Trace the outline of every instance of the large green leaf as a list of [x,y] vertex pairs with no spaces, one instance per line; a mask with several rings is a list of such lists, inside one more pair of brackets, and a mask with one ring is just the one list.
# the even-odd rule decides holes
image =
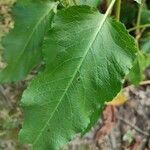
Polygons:
[[47,25],[50,24],[50,21],[53,15],[53,10],[56,6],[55,2],[46,1],[37,0],[39,1],[32,0],[28,1],[24,0],[19,0],[14,7],[13,12],[13,16],[15,20],[15,25],[14,29],[10,31],[10,32],[3,41],[3,45],[5,48],[3,56],[6,63],[7,63],[7,67],[3,70],[0,73],[0,81],[2,82],[6,82],[19,80],[26,76],[29,71],[39,63],[40,63],[42,57],[41,52],[41,47],[45,32],[47,31]]
[[[110,100],[120,91],[125,74],[127,74],[132,66],[133,60],[135,56],[136,49],[134,41],[129,35],[122,24],[110,19],[106,19],[107,16],[101,14],[96,10],[86,6],[76,6],[58,12],[55,18],[44,45],[45,60],[47,65],[45,71],[34,78],[28,88],[24,93],[21,102],[21,104],[24,110],[25,116],[23,127],[20,133],[20,140],[24,143],[31,143],[34,150],[55,150],[62,146],[75,136],[76,133],[82,132],[87,128],[92,118],[92,123],[96,120],[94,116],[98,119],[98,113],[103,106],[105,101]],[[53,60],[48,58],[55,54],[55,59]]]

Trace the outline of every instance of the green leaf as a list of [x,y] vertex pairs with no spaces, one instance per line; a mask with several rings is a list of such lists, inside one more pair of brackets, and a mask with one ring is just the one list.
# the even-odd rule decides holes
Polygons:
[[141,16],[141,24],[150,24],[150,10],[146,8],[146,5],[145,7],[142,11]]
[[132,22],[133,22],[133,19],[134,21],[136,16],[137,10],[135,3],[129,3],[126,1],[122,1],[121,10],[121,15],[120,13],[121,18],[120,18],[123,23],[130,27]]
[[[54,21],[45,42],[44,46],[45,60],[47,65],[45,71],[34,78],[22,97],[21,104],[24,110],[25,119],[24,120],[23,128],[20,133],[20,140],[24,143],[31,143],[33,150],[45,150],[49,149],[54,150],[61,147],[74,137],[75,137],[76,133],[83,132],[88,126],[92,118],[92,125],[96,120],[94,116],[98,119],[98,113],[103,106],[105,101],[111,100],[121,89],[124,76],[128,73],[132,65],[136,50],[134,40],[131,38],[123,25],[111,19],[106,19],[107,15],[101,15],[98,11],[87,6],[76,6],[58,12],[54,19]],[[55,52],[55,58],[53,61],[48,57]]]
[[148,53],[150,54],[150,32],[146,32],[146,34],[144,34],[144,35],[140,40],[140,48],[143,52]]
[[146,67],[150,67],[150,53],[147,53],[146,56]]
[[148,64],[148,59],[146,55],[144,53],[140,52],[139,52],[135,61],[133,67],[130,72],[127,76],[127,79],[132,83],[136,85],[138,85],[140,81],[141,81],[143,80],[145,76],[144,75],[144,71]]
[[38,64],[39,64],[42,58],[41,49],[41,47],[45,33],[47,30],[47,25],[50,24],[50,20],[52,19],[53,15],[53,10],[56,6],[56,2],[44,1],[32,1],[34,0],[29,1],[19,0],[14,7],[13,12],[13,16],[15,20],[15,26],[13,30],[11,30],[9,34],[4,38],[3,43],[4,48],[5,46],[4,55],[3,53],[4,60],[7,64],[6,68],[0,71],[0,81],[3,82],[7,82],[19,80],[24,78],[29,72],[34,67]]
[[142,3],[142,0],[133,0],[140,4]]
[[97,7],[98,5],[102,0],[76,0],[76,3],[80,5],[89,5],[90,6]]
[[149,31],[145,33],[140,40],[139,45],[140,43],[140,48],[142,51],[145,57],[145,59],[146,63],[145,68],[150,66],[150,31]]
[[127,79],[132,83],[136,85],[138,85],[145,77],[145,76],[144,72],[147,67],[150,66],[150,41],[149,43],[150,39],[150,33],[145,32],[147,33],[143,35],[140,40],[139,45],[141,51],[138,54],[136,59],[134,63],[134,65],[130,72],[127,76]]
[[93,7],[97,7],[98,5],[102,0],[61,0],[64,5],[67,6],[80,5],[88,5]]

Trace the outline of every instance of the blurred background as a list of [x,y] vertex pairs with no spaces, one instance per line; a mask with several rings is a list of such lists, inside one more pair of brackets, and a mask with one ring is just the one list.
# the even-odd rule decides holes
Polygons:
[[[142,53],[140,58],[136,61],[137,65],[130,74],[130,75],[126,77],[126,81],[124,85],[124,90],[115,98],[113,102],[106,104],[105,108],[97,124],[91,130],[91,131],[81,138],[79,134],[72,142],[71,142],[62,149],[65,150],[128,150],[150,150],[150,28],[141,28],[140,31],[136,31],[134,28],[138,14],[139,6],[134,0],[122,0],[121,18],[121,22],[125,24],[131,35],[135,37],[139,45],[139,47]],[[0,86],[0,150],[30,150],[30,145],[23,145],[19,144],[18,137],[18,133],[21,127],[23,119],[22,111],[19,105],[20,98],[23,91],[26,87],[32,75],[29,75],[24,81],[16,82],[18,83],[2,84]],[[0,0],[0,43],[3,37],[13,28],[14,24],[11,12],[12,5],[15,3],[15,0]],[[140,23],[146,25],[150,24],[150,0],[146,0],[144,7],[143,5],[141,16]],[[108,0],[101,0],[99,8],[101,12],[105,12],[107,6],[110,1]],[[3,49],[1,44],[0,45],[0,52],[2,55]],[[0,68],[4,64],[0,62]]]

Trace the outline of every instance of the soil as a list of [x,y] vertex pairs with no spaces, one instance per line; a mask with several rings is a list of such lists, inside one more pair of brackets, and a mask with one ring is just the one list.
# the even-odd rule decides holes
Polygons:
[[[82,137],[78,136],[61,150],[149,150],[150,148],[150,90],[150,86],[147,85],[136,87],[130,86],[125,89],[125,93],[128,94],[128,101],[124,104],[120,106],[106,106],[102,116],[99,120],[97,124],[93,127],[89,133]],[[16,84],[0,85],[0,145],[0,150],[29,150],[30,146],[24,145],[19,144],[17,135],[21,127],[22,121],[23,115],[22,117],[22,112],[19,105],[19,100],[21,96],[23,89],[27,87],[25,82],[20,82]]]

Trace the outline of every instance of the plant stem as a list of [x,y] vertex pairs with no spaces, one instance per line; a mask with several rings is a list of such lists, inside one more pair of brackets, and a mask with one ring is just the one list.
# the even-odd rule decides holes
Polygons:
[[109,14],[112,9],[112,7],[113,7],[116,0],[112,0],[107,10],[104,15],[103,19],[101,21],[99,26],[99,30],[100,30],[104,23]]
[[106,18],[107,17],[111,10],[116,0],[112,0],[105,14]]
[[136,25],[137,29],[136,31],[137,35],[140,31],[138,27],[140,26],[141,19],[141,15],[144,3],[145,0],[142,0],[142,4],[141,2],[138,12],[137,20]]
[[118,21],[120,20],[120,16],[121,6],[121,0],[116,0],[116,9],[115,14],[117,22]]
[[150,27],[150,24],[144,24],[142,25],[136,26],[127,30],[130,32],[141,28],[146,28]]
[[144,3],[145,3],[145,0],[142,0],[142,2],[139,8],[138,13],[136,25],[136,36],[137,42],[140,36],[140,28],[138,28],[140,25],[141,19],[141,15]]
[[140,51],[139,46],[139,40],[142,34],[142,32],[140,32],[140,28],[138,28],[140,25],[141,19],[141,15],[144,3],[145,3],[145,0],[142,0],[142,1],[139,8],[137,18],[136,26],[136,30],[135,34],[136,32],[136,37],[135,37],[138,49],[138,51]]
[[[111,0],[106,0],[106,4],[107,8],[108,8],[111,2]],[[110,16],[112,12],[112,11],[112,7],[109,13]]]

